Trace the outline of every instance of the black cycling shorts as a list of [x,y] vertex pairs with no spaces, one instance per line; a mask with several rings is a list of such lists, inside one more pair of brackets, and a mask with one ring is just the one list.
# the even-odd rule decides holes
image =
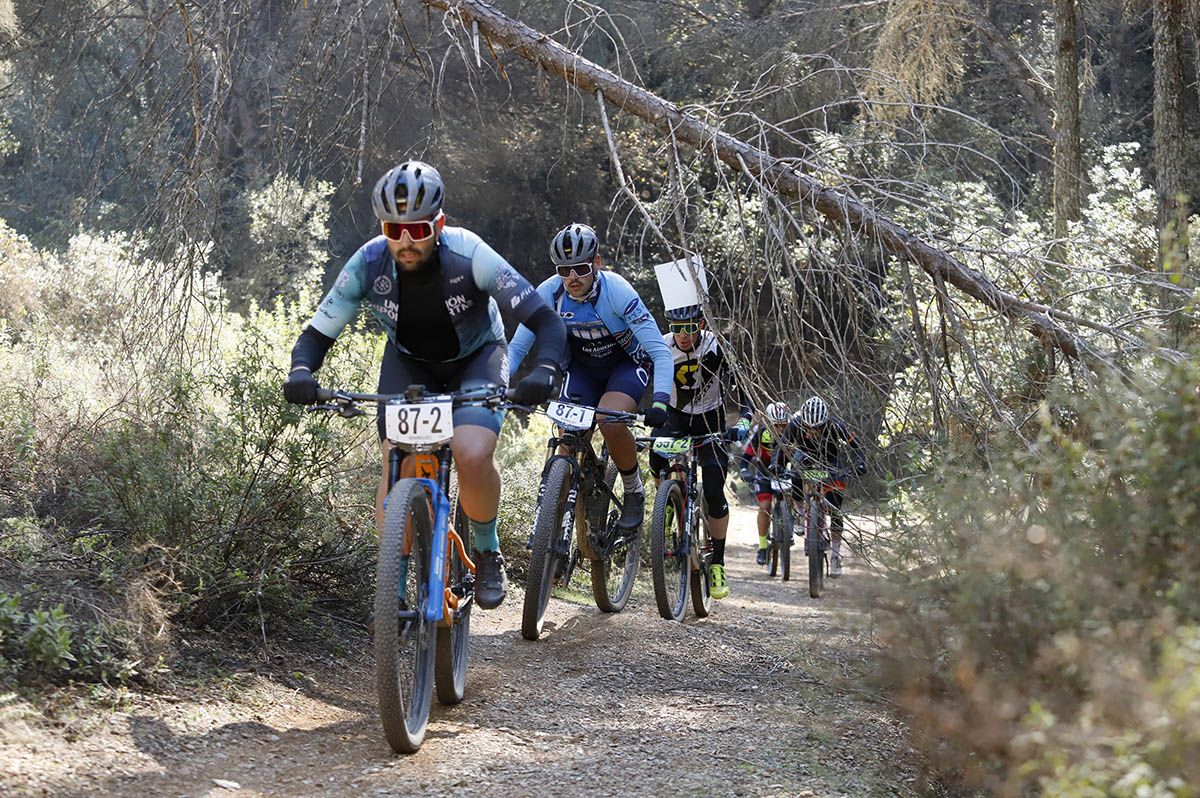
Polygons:
[[[507,343],[500,341],[486,344],[472,354],[459,360],[440,362],[424,361],[402,353],[392,344],[387,343],[381,365],[378,392],[382,394],[400,394],[412,384],[424,385],[428,391],[446,392],[492,385],[507,386],[508,376]],[[504,412],[480,407],[462,407],[454,409],[453,422],[456,427],[466,424],[485,427],[499,435]],[[377,409],[377,428],[380,441],[385,437],[385,422],[384,407],[381,403]]]

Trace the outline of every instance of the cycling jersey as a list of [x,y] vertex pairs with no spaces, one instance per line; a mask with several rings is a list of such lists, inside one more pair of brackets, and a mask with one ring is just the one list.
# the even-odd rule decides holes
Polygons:
[[333,287],[320,304],[309,326],[330,339],[336,338],[365,302],[374,319],[401,353],[419,358],[422,352],[434,359],[460,360],[468,357],[488,343],[504,341],[504,327],[499,314],[498,302],[520,322],[527,322],[544,304],[528,281],[475,234],[463,228],[445,227],[439,236],[435,256],[440,275],[432,281],[438,282],[449,324],[457,339],[457,346],[431,347],[425,337],[432,331],[397,324],[401,303],[397,266],[388,249],[386,237],[379,236],[364,244],[345,264]]
[[670,406],[683,413],[691,415],[706,413],[724,406],[724,382],[731,383],[737,391],[716,336],[710,330],[701,330],[694,346],[686,351],[679,347],[673,334],[665,334],[663,338],[673,358],[673,379]]
[[774,432],[769,425],[760,425],[752,429],[743,454],[749,460],[756,460],[764,466],[771,466],[775,454],[777,443]]
[[[567,328],[571,362],[580,362],[593,371],[600,369],[609,370],[630,359],[639,367],[653,371],[654,401],[669,402],[672,384],[671,355],[652,317],[634,288],[621,276],[611,272],[597,271],[592,291],[586,299],[576,300],[568,295],[559,276],[552,276],[539,285],[535,292],[561,317]],[[510,343],[510,374],[515,374],[534,341],[534,333],[522,323]]]
[[[790,420],[782,438],[785,448],[793,447],[816,466],[834,470],[846,470],[862,460],[861,447],[842,420],[832,415],[829,420],[814,436],[810,437],[804,434],[805,427],[796,413]],[[854,462],[842,458],[843,448],[854,457]]]

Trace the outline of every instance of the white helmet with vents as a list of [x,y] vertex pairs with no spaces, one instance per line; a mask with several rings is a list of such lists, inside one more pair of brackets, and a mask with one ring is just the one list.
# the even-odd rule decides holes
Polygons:
[[786,403],[782,402],[773,402],[766,407],[766,414],[769,421],[774,424],[783,423],[789,420],[790,410]]
[[823,400],[816,396],[812,396],[804,402],[799,412],[800,419],[803,424],[808,427],[818,427],[824,425],[829,419],[829,410],[827,405]]

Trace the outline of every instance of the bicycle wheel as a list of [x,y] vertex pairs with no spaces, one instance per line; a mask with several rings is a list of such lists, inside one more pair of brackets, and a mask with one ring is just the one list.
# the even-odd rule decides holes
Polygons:
[[398,481],[389,494],[380,541],[376,583],[374,648],[379,709],[386,738],[393,750],[402,753],[414,753],[423,742],[432,700],[435,645],[433,625],[424,620],[424,610],[429,600],[427,584],[432,528],[429,500],[424,486],[413,478]]
[[780,527],[778,536],[779,566],[782,581],[790,581],[790,552],[794,537],[792,515],[788,504],[786,500],[781,502],[782,506],[780,513]]
[[777,497],[773,502],[769,529],[768,576],[773,577],[777,575],[778,569],[780,548],[779,544],[782,521],[780,515],[783,509],[783,500]]
[[[451,543],[447,556],[447,575],[446,584],[460,599],[458,618],[449,626],[437,626],[437,637],[435,663],[435,682],[438,701],[443,704],[455,704],[461,702],[465,694],[469,634],[472,601],[467,601],[468,593],[464,581],[469,573],[456,547]],[[472,551],[469,523],[461,504],[456,501],[454,528],[463,541],[466,552]]]
[[809,500],[807,511],[806,540],[806,552],[808,560],[808,570],[809,592],[811,598],[820,598],[823,588],[824,566],[824,554],[821,535],[823,518],[819,507],[816,501]]
[[655,597],[659,613],[666,620],[681,620],[684,615],[691,581],[689,577],[690,563],[685,544],[685,511],[682,488],[677,480],[666,480],[659,486],[650,526],[650,558]]
[[699,562],[699,568],[692,567],[690,576],[691,582],[691,594],[693,610],[697,618],[704,618],[709,616],[712,601],[710,579],[710,569],[712,555],[708,545],[707,532],[702,533],[698,530],[701,524],[697,523],[691,537],[691,544]]
[[522,618],[522,636],[528,640],[538,640],[543,629],[545,614],[553,587],[554,578],[560,557],[554,550],[555,543],[561,532],[563,524],[569,522],[563,517],[570,484],[570,463],[564,459],[554,460],[544,479],[541,502],[537,510],[532,537],[533,543],[527,576]]
[[[640,530],[626,531],[616,527],[621,511],[603,491],[599,497],[595,497],[597,512],[592,518],[593,537],[600,547],[599,558],[591,563],[592,593],[598,608],[604,612],[620,612],[629,599],[640,563],[639,544]],[[616,465],[609,460],[605,473],[605,483],[611,488],[615,484],[617,473]]]

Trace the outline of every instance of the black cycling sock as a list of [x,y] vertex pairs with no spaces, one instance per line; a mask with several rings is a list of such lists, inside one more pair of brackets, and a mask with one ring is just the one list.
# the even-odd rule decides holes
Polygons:
[[712,564],[720,565],[724,566],[724,557],[726,540],[724,539],[714,539],[711,541],[712,547]]

